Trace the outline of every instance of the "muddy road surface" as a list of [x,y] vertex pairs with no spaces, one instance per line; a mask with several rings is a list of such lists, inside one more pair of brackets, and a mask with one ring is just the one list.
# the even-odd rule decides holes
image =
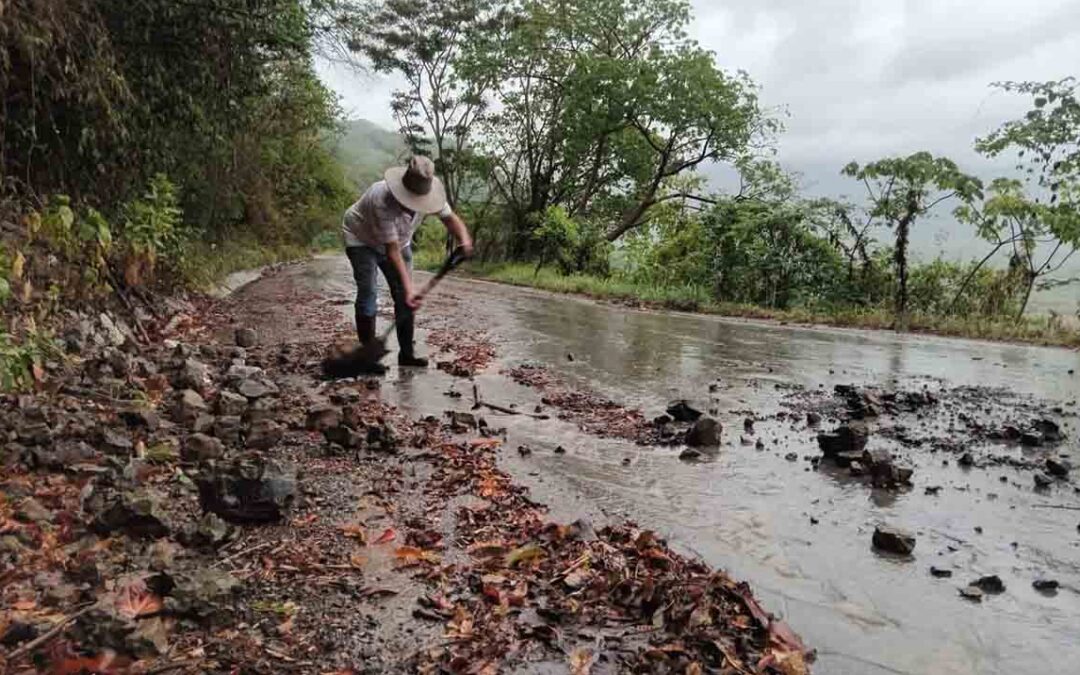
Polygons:
[[[493,362],[469,380],[435,369],[418,374],[392,368],[382,392],[387,401],[424,416],[472,408],[474,394],[497,406],[532,413],[538,417],[483,411],[490,424],[509,429],[500,465],[552,507],[552,516],[629,517],[670,537],[673,545],[750,582],[770,610],[779,611],[819,654],[815,673],[1072,673],[1080,656],[1075,627],[1080,620],[1080,470],[1078,409],[1080,354],[1065,350],[873,332],[796,327],[633,309],[475,281],[449,279],[425,309],[421,325],[432,340],[429,350],[438,361],[438,331],[447,327],[486,329],[496,348]],[[517,383],[507,373],[523,364],[542,370],[564,387],[590,392],[651,420],[677,398],[716,417],[723,426],[720,447],[687,461],[679,444],[645,445],[607,436],[553,405],[550,393]],[[818,437],[853,418],[869,427],[868,451],[887,451],[900,466],[914,470],[907,485],[874,486],[860,466],[821,461]],[[310,290],[316,299],[351,314],[352,282],[344,256],[326,256],[285,271],[291,282]],[[911,555],[895,555],[871,548],[876,526],[906,528],[917,541]],[[904,407],[904,392],[921,392],[929,405]],[[852,412],[850,384],[870,409]],[[981,598],[968,585],[995,574],[1002,583],[983,582]]]

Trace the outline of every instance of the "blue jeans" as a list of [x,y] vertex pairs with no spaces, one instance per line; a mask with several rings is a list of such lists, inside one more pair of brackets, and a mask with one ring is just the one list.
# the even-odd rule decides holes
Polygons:
[[[411,355],[413,351],[414,318],[413,311],[406,303],[404,284],[396,268],[385,253],[367,246],[352,246],[346,248],[346,254],[350,262],[357,287],[357,294],[355,302],[355,315],[360,341],[365,342],[371,337],[365,334],[364,326],[370,326],[369,331],[374,332],[374,321],[377,314],[377,271],[381,271],[387,282],[394,303],[396,330],[400,349],[403,354]],[[412,265],[411,246],[400,250],[407,268],[411,273]]]

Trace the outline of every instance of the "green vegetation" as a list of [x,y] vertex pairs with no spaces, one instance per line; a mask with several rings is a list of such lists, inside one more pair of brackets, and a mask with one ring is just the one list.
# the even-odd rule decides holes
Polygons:
[[[411,150],[435,155],[452,188],[452,200],[474,228],[482,271],[493,279],[566,291],[712,311],[804,317],[848,324],[1072,342],[1061,321],[1024,318],[1032,291],[1076,282],[1053,277],[1080,244],[1080,110],[1073,81],[997,85],[1033,97],[1033,111],[976,142],[983,154],[1018,153],[1018,174],[983,183],[948,158],[921,152],[850,164],[841,170],[865,196],[859,204],[803,197],[796,180],[767,158],[781,125],[757,104],[755,86],[747,76],[719,70],[712,55],[686,36],[692,10],[685,0],[523,0],[511,3],[460,0],[436,5],[372,2],[365,16],[380,29],[361,38],[358,48],[380,71],[399,73],[408,84],[396,94],[394,109]],[[969,262],[912,261],[908,249],[912,228],[945,212],[989,244]],[[737,194],[710,192],[695,169],[712,160],[731,163],[743,178]],[[441,255],[441,233],[427,231],[419,238],[417,264],[432,265]]]

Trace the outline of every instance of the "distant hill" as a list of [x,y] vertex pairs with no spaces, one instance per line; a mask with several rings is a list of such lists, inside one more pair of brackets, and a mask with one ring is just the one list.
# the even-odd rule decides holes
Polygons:
[[403,138],[397,133],[386,129],[368,120],[357,119],[344,122],[341,135],[330,139],[330,150],[346,169],[346,176],[361,190],[381,178],[386,168],[401,162],[408,152]]

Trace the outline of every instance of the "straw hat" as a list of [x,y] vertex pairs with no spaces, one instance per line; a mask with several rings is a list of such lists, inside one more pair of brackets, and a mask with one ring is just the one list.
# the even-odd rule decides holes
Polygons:
[[426,156],[413,156],[405,167],[392,167],[385,172],[384,178],[394,198],[406,208],[422,214],[432,214],[441,211],[447,203],[445,189],[439,178],[434,175],[435,169],[433,161]]

